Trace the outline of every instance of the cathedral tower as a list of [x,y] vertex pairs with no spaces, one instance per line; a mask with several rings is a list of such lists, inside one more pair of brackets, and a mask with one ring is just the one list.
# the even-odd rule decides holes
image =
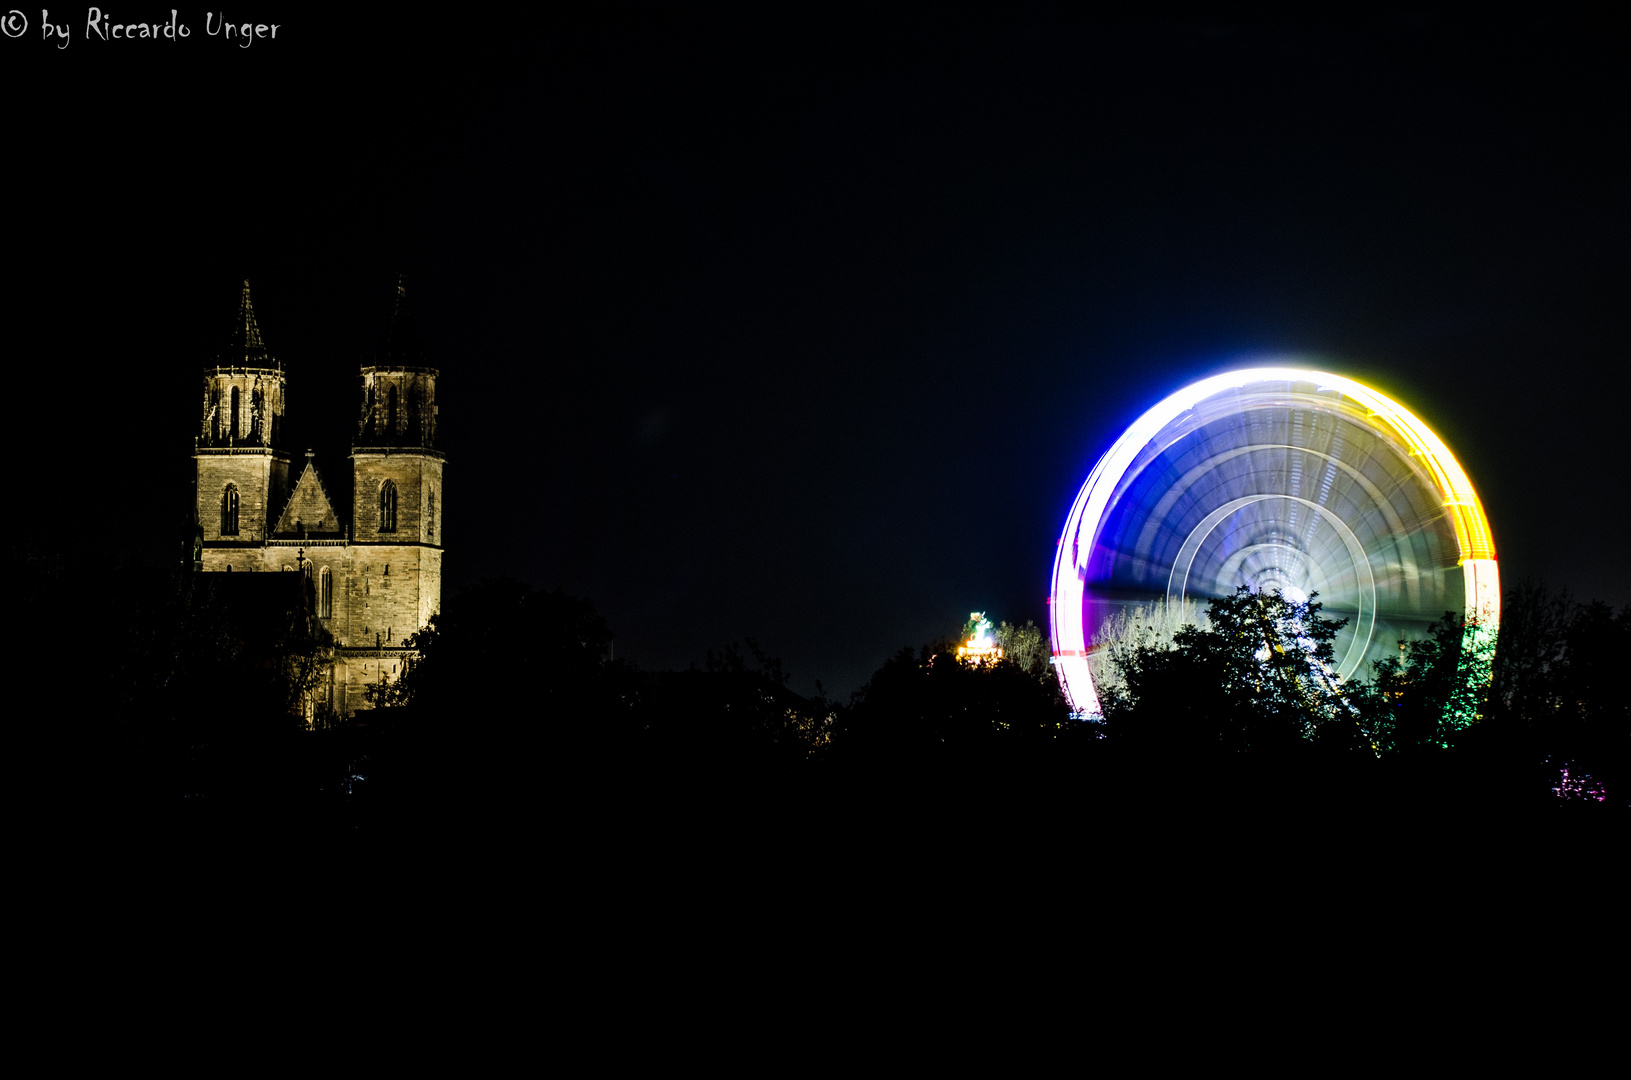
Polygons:
[[439,447],[437,388],[438,371],[430,366],[400,279],[390,319],[373,364],[362,366],[360,374],[360,413],[351,456],[353,464],[353,559],[362,593],[350,599],[366,613],[365,624],[380,642],[395,643],[424,626],[440,607],[443,536],[441,514],[444,456]]
[[266,347],[254,316],[248,281],[244,282],[239,310],[224,348],[204,371],[201,427],[195,440],[196,478],[196,516],[206,547],[258,544],[263,542],[288,491],[289,457],[281,447],[285,384],[283,368]]

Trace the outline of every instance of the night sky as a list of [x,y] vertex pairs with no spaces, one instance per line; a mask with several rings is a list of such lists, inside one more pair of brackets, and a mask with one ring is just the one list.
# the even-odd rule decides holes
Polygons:
[[[244,8],[228,16],[280,23],[279,37],[243,50],[205,33],[204,9],[181,9],[186,41],[85,41],[83,8],[52,10],[73,33],[65,50],[28,33],[0,40],[5,105],[5,351],[9,413],[23,428],[10,462],[12,529],[60,539],[95,573],[171,556],[185,530],[201,370],[223,341],[247,276],[266,341],[288,371],[290,449],[314,448],[330,486],[346,486],[358,364],[369,354],[401,271],[438,365],[446,452],[447,591],[502,574],[592,597],[617,632],[617,653],[650,668],[684,665],[747,635],[787,663],[797,689],[848,693],[897,648],[955,632],[970,611],[1044,624],[1055,537],[1088,469],[1131,419],[1183,383],[1249,360],[1291,357],[1369,382],[1422,416],[1452,447],[1484,499],[1507,583],[1529,575],[1617,605],[1631,602],[1627,557],[1627,191],[1625,37],[1604,24],[1477,25],[1444,14],[1308,23],[1094,22],[1048,7],[970,17],[934,12],[891,18],[825,6],[752,15],[514,14],[476,7],[416,22]],[[117,19],[157,18],[169,9],[119,7]]]

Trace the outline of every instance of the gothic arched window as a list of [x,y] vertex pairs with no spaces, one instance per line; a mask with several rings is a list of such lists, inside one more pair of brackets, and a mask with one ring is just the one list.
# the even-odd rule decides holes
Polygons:
[[221,431],[220,400],[220,391],[218,385],[212,389],[210,404],[211,445],[220,443]]
[[398,392],[396,386],[389,388],[387,410],[388,416],[387,423],[388,427],[389,441],[395,443],[398,432]]
[[428,492],[427,505],[427,513],[426,517],[427,525],[427,537],[434,538],[435,534],[435,521],[436,499],[434,488]]
[[379,532],[396,532],[397,502],[397,489],[393,481],[386,480],[380,488],[379,503],[380,514],[379,521]]
[[263,424],[262,415],[264,400],[262,392],[258,387],[253,392],[251,396],[250,424],[251,428],[250,437],[252,441],[259,443],[263,435]]
[[239,493],[234,484],[227,484],[223,494],[221,508],[221,535],[226,536],[238,535],[239,531],[238,519],[239,515]]
[[228,435],[229,440],[236,441],[239,433],[240,409],[240,392],[238,387],[234,386],[231,390],[230,401],[230,417]]
[[333,589],[331,572],[327,566],[321,570],[318,598],[319,609],[318,613],[320,618],[333,618]]

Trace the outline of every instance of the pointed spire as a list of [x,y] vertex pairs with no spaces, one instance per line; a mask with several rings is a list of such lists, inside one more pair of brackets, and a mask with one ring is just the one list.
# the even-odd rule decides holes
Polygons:
[[379,365],[416,367],[428,365],[424,345],[413,310],[406,297],[405,274],[399,273],[390,316],[376,358]]
[[265,345],[254,314],[248,279],[243,282],[241,303],[225,348],[217,357],[217,362],[224,365],[265,367],[277,364]]

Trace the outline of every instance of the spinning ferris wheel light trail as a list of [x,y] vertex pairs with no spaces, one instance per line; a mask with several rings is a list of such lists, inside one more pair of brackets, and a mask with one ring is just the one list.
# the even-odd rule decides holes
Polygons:
[[1490,527],[1471,482],[1444,442],[1405,407],[1361,383],[1337,375],[1294,367],[1256,367],[1223,374],[1185,386],[1140,416],[1096,463],[1072,506],[1057,548],[1050,609],[1054,665],[1074,711],[1088,716],[1101,713],[1092,664],[1095,634],[1116,614],[1138,606],[1226,596],[1242,584],[1299,600],[1317,592],[1328,614],[1348,619],[1336,642],[1337,676],[1363,675],[1402,638],[1418,637],[1445,611],[1460,611],[1483,632],[1493,633],[1499,622],[1499,577]]

